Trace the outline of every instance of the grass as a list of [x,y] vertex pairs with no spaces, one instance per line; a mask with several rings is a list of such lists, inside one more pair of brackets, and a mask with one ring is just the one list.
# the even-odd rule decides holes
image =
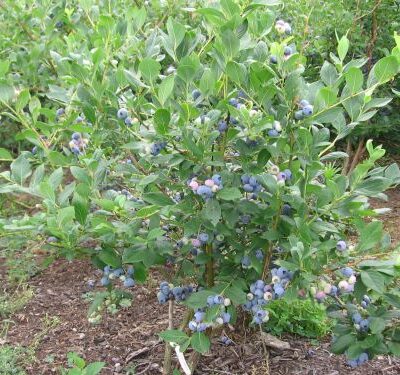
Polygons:
[[18,347],[14,347],[6,345],[0,346],[0,375],[25,375],[26,373],[21,366],[21,361],[25,353],[25,349]]
[[13,314],[20,310],[30,301],[34,294],[33,290],[27,287],[23,286],[24,287],[17,288],[13,293],[9,293],[4,291],[0,296],[0,318],[4,319],[9,317]]

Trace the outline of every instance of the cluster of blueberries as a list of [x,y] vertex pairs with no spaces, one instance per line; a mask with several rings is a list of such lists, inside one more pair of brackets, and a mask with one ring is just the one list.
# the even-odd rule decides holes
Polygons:
[[252,193],[250,197],[250,198],[254,199],[257,197],[257,193],[259,193],[262,189],[262,187],[255,176],[250,176],[246,174],[245,174],[241,176],[242,187],[244,191],[248,193]]
[[190,294],[196,291],[194,287],[190,285],[181,287],[182,286],[174,286],[165,281],[160,283],[160,289],[157,294],[157,298],[159,303],[163,304],[170,300],[174,300],[180,302],[186,300]]
[[219,340],[221,343],[227,346],[233,343],[233,341],[231,339],[224,335],[222,335]]
[[129,114],[128,110],[125,108],[119,108],[117,112],[117,118],[124,121],[124,122],[127,126],[131,126],[133,123],[137,123],[139,119],[130,117]]
[[268,135],[271,137],[278,137],[282,130],[282,126],[280,122],[278,121],[274,121],[273,124],[273,128],[268,131]]
[[[360,313],[356,312],[352,314],[352,322],[354,323],[354,327],[355,327],[357,331],[364,333],[368,332],[370,321],[368,318],[364,319],[363,318]],[[364,297],[368,297],[368,298],[370,297],[366,296]]]
[[[284,60],[288,60],[293,53],[294,53],[293,49],[289,46],[285,46],[283,52],[283,58]],[[273,64],[277,64],[278,62],[278,57],[275,55],[271,55],[270,58],[270,62]]]
[[105,266],[103,270],[103,276],[101,279],[101,285],[104,286],[108,286],[111,282],[112,280],[117,279],[121,280],[123,282],[123,286],[129,288],[134,286],[135,285],[135,281],[133,278],[134,274],[134,270],[133,266],[128,266],[128,267],[125,271],[123,268],[119,268],[113,269],[109,266]]
[[250,291],[247,295],[247,301],[243,306],[244,311],[251,311],[253,315],[253,323],[257,324],[261,324],[269,319],[268,311],[264,310],[263,306],[267,304],[271,300],[279,298],[283,296],[290,281],[293,277],[293,273],[282,267],[271,269],[272,280],[270,284],[266,284],[263,280],[258,280],[250,285]]
[[[197,309],[192,320],[188,324],[188,328],[193,332],[201,332],[205,331],[208,327],[213,326],[219,326],[225,324],[229,324],[231,320],[231,314],[225,310],[231,303],[230,298],[225,298],[221,295],[211,295],[207,297],[207,306],[203,308]],[[220,313],[213,322],[208,323],[204,321],[206,314],[206,307],[211,307],[214,306],[220,306]]]
[[196,177],[192,178],[188,180],[187,185],[191,188],[193,192],[201,196],[205,201],[213,197],[215,192],[223,188],[222,182],[222,178],[219,174],[215,174],[210,178],[205,180],[203,184],[199,183]]
[[77,132],[74,132],[71,137],[71,141],[69,142],[69,146],[72,153],[76,155],[78,155],[82,153],[87,146],[87,145],[89,141],[87,138],[83,138],[81,134]]
[[312,115],[313,113],[313,106],[306,100],[304,99],[299,102],[299,110],[295,112],[294,116],[296,120],[300,120],[306,117],[308,117]]
[[202,253],[201,247],[205,245],[209,240],[209,237],[207,233],[201,232],[203,233],[199,233],[199,235],[191,240],[191,243],[193,247],[191,250],[191,254],[195,256],[196,256]]

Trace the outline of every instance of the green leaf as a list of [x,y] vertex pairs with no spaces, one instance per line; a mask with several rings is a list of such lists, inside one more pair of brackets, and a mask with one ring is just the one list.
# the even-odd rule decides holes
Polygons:
[[388,345],[389,349],[392,354],[399,357],[400,355],[400,342],[390,341],[389,340]]
[[343,62],[347,54],[349,47],[349,41],[346,35],[344,35],[339,41],[337,49],[340,60]]
[[166,77],[159,86],[158,89],[158,99],[162,105],[162,107],[171,95],[173,91],[175,83],[175,79],[174,75],[169,75],[171,76]]
[[49,91],[46,96],[51,100],[55,100],[64,103],[66,103],[70,101],[70,97],[68,91],[65,89],[61,87],[55,85],[49,84]]
[[202,290],[191,294],[188,299],[184,302],[185,304],[186,305],[193,309],[202,308],[206,306],[207,302],[207,298],[211,295],[215,294],[214,292],[206,290]]
[[344,352],[348,347],[356,341],[356,337],[351,333],[338,337],[333,343],[331,347],[332,352],[336,354],[340,354]]
[[200,67],[200,63],[199,58],[197,55],[193,54],[193,55],[184,57],[179,64],[177,71],[178,76],[186,83],[190,83],[194,78]]
[[362,270],[361,273],[361,279],[363,283],[366,287],[371,289],[381,294],[384,293],[385,287],[385,278],[380,272],[373,270]]
[[224,295],[230,299],[234,305],[238,305],[246,303],[246,294],[239,286],[234,283],[225,290]]
[[218,198],[229,201],[237,200],[241,198],[242,198],[242,194],[238,188],[231,187],[229,188],[223,188],[222,190],[218,191],[217,196]]
[[155,60],[151,58],[145,58],[140,62],[139,66],[139,70],[145,80],[151,84],[156,80],[160,72],[161,68],[161,67],[160,63]]
[[395,56],[388,56],[379,60],[374,66],[370,74],[374,77],[373,82],[377,81],[378,83],[382,84],[390,80],[398,73],[399,69],[399,64]]
[[105,362],[96,362],[89,364],[85,369],[84,375],[95,375],[99,374],[104,367],[105,366]]
[[69,206],[71,207],[66,207],[59,210],[57,216],[57,226],[62,229],[68,228],[72,223],[75,217],[75,212],[74,207]]
[[384,330],[386,326],[386,322],[384,319],[377,317],[370,317],[370,323],[369,327],[370,329],[372,334],[375,334],[380,333]]
[[247,77],[246,76],[247,70],[246,72],[246,67],[242,64],[237,63],[233,61],[229,61],[227,64],[226,69],[226,73],[230,79],[234,82],[238,84],[241,84],[245,82]]
[[176,51],[177,47],[180,45],[183,40],[185,36],[186,31],[185,26],[177,22],[170,17],[167,22],[167,25],[166,23],[170,43],[171,43],[173,50]]
[[383,231],[383,223],[379,221],[374,221],[366,225],[364,224],[360,225],[360,238],[358,248],[359,251],[364,251],[372,249],[375,245],[379,243],[382,237]]
[[320,76],[321,76],[321,80],[328,86],[333,86],[339,77],[336,69],[332,64],[326,61],[325,61],[321,69]]
[[59,166],[63,166],[68,165],[68,159],[62,153],[55,151],[50,151],[47,157],[51,164]]
[[15,89],[13,86],[5,84],[0,84],[0,102],[7,102],[14,98],[16,93]]
[[113,267],[114,268],[119,268],[121,265],[121,260],[119,254],[114,251],[113,249],[109,248],[104,248],[99,252],[98,256],[100,260],[104,262],[104,263]]
[[143,200],[153,205],[162,206],[167,206],[172,205],[175,203],[168,196],[163,193],[159,192],[152,192],[148,193],[143,194]]
[[0,160],[3,161],[13,160],[13,158],[10,152],[4,148],[0,148]]
[[156,111],[153,118],[155,127],[157,133],[161,135],[164,135],[168,133],[169,124],[171,119],[170,113],[168,110],[161,108]]
[[179,330],[166,330],[158,334],[164,341],[177,343],[178,344],[182,343],[189,339],[189,337],[183,332]]
[[140,218],[144,218],[149,217],[153,215],[159,211],[161,209],[157,206],[152,205],[150,206],[149,206],[142,208],[136,212],[136,217]]
[[227,60],[233,60],[236,55],[237,55],[239,51],[240,43],[239,39],[232,30],[227,29],[222,33],[221,38],[222,46],[224,54]]
[[218,201],[215,199],[209,199],[204,206],[202,213],[203,217],[208,220],[215,226],[216,226],[221,218],[221,208]]
[[210,344],[211,346],[210,340],[206,334],[202,332],[197,332],[192,335],[191,340],[191,345],[195,351],[196,351],[202,354],[206,353],[210,348]]
[[12,162],[10,166],[11,172],[11,179],[17,183],[17,184],[22,185],[24,181],[28,178],[31,173],[31,167],[29,161],[25,159],[24,155],[20,155],[19,157]]
[[90,185],[91,183],[91,177],[90,177],[85,169],[75,166],[71,166],[70,169],[72,174],[78,181],[83,182],[84,182]]
[[359,68],[355,67],[351,67],[347,72],[345,76],[347,85],[349,89],[352,94],[355,93],[359,92],[362,88],[363,83],[364,79],[362,71]]

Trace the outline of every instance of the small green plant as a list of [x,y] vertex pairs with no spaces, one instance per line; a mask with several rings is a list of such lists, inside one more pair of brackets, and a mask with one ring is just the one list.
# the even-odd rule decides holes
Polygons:
[[270,318],[266,327],[274,334],[279,335],[283,333],[291,333],[311,338],[317,338],[322,337],[329,333],[332,327],[332,322],[327,316],[324,305],[316,303],[310,299],[300,300],[301,299],[290,302],[284,299],[273,300],[267,307]]
[[26,373],[20,365],[20,360],[23,353],[23,349],[21,348],[5,345],[0,347],[0,375],[25,375]]
[[13,293],[3,292],[0,296],[0,318],[6,318],[23,308],[29,301],[34,295],[33,290],[25,287],[16,289]]
[[100,373],[105,366],[105,362],[97,362],[91,363],[87,365],[84,359],[80,357],[77,353],[73,352],[69,352],[67,356],[68,360],[68,366],[73,368],[61,370],[63,375],[95,375]]

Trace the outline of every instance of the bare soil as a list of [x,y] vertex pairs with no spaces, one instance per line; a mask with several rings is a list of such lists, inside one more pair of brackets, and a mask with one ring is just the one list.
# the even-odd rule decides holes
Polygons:
[[[5,343],[11,345],[29,347],[36,346],[36,361],[27,366],[26,371],[31,375],[58,374],[61,367],[67,366],[66,354],[71,351],[79,352],[88,362],[103,361],[108,363],[102,374],[126,374],[128,369],[137,368],[129,374],[161,374],[164,346],[156,334],[167,327],[167,306],[157,304],[155,293],[155,285],[142,285],[134,288],[134,301],[132,307],[122,310],[115,315],[105,315],[100,325],[89,325],[87,318],[88,303],[82,296],[90,290],[87,283],[89,279],[99,279],[95,269],[86,261],[74,261],[58,260],[40,274],[31,279],[29,283],[35,292],[35,296],[23,309],[14,316]],[[283,351],[271,350],[268,361],[266,361],[259,334],[239,327],[238,331],[226,332],[235,343],[229,347],[223,346],[215,337],[210,353],[202,357],[195,374],[225,374],[256,375],[261,374],[320,375],[337,375],[341,374],[364,375],[380,374],[385,375],[400,374],[400,360],[385,356],[380,356],[353,370],[348,367],[343,356],[332,355],[329,351],[329,337],[324,342],[317,344],[305,339],[289,336],[282,338],[290,343],[292,349]],[[389,191],[390,201],[393,211],[385,216],[385,225],[395,242],[400,242],[400,190]],[[45,331],[46,321],[55,317],[59,318],[59,323],[47,332]],[[386,205],[381,202],[375,202],[373,207],[382,207]]]

